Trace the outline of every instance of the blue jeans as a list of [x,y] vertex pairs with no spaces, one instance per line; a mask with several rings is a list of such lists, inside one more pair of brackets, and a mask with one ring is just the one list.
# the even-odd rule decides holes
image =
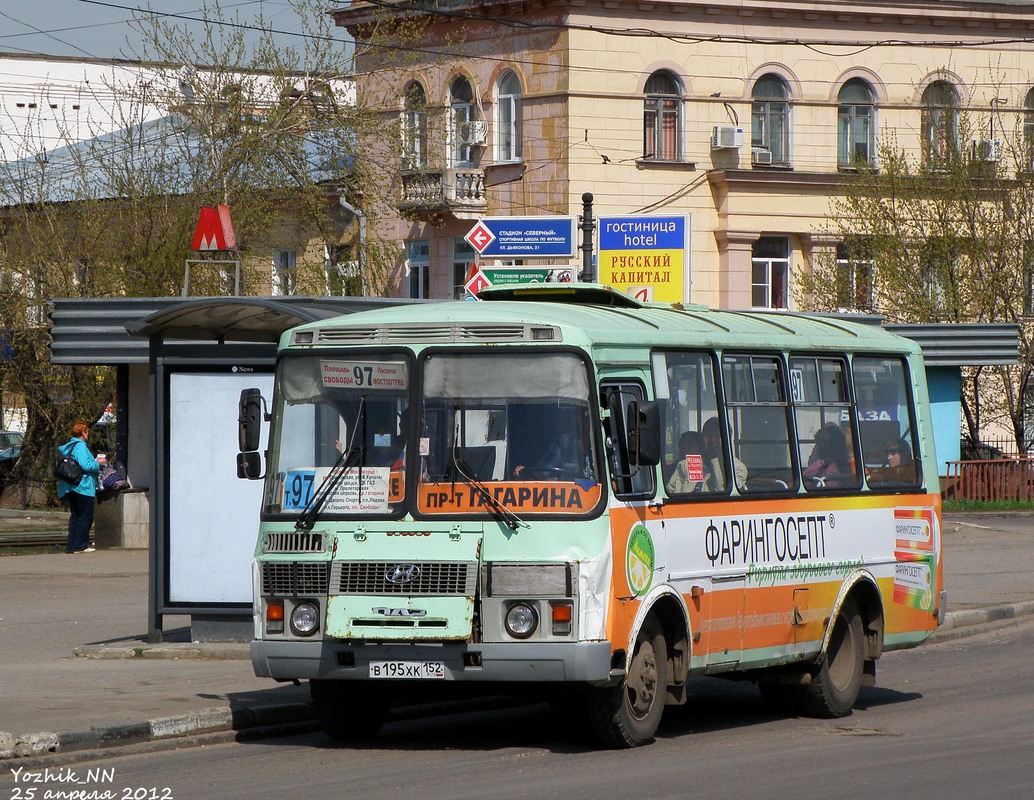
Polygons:
[[95,505],[95,497],[83,495],[71,490],[66,495],[70,510],[70,514],[68,530],[68,541],[66,552],[70,553],[82,551],[90,546],[90,530],[93,524]]

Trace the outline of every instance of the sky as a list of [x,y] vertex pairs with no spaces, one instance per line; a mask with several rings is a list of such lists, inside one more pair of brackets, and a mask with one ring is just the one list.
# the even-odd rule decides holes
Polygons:
[[[162,12],[196,16],[202,0],[0,0],[0,53],[19,54],[38,54],[77,57],[116,58],[134,58],[132,45],[140,41],[129,23],[135,17],[134,9],[151,9]],[[228,18],[238,13],[243,21],[253,18],[260,6],[275,29],[288,31],[296,30],[297,19],[287,0],[221,0],[221,5]],[[346,5],[345,1],[326,0],[327,9]]]

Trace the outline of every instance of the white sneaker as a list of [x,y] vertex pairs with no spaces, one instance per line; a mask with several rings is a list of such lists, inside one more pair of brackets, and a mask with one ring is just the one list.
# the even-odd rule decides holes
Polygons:
[[95,552],[95,548],[91,546],[79,551],[76,552],[84,553],[88,553]]

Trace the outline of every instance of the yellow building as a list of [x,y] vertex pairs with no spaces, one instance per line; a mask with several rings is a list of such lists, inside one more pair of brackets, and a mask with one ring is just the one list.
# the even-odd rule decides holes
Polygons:
[[[830,200],[860,162],[875,163],[878,140],[887,137],[930,164],[960,135],[956,117],[961,109],[977,124],[960,144],[977,160],[1004,159],[1034,126],[1034,11],[1021,2],[858,2],[621,0],[593,3],[582,0],[449,2],[422,16],[409,1],[357,0],[333,14],[357,41],[358,98],[398,120],[403,151],[389,215],[371,222],[371,236],[398,243],[404,251],[393,278],[400,296],[459,297],[475,254],[464,238],[478,217],[581,214],[583,193],[592,193],[597,218],[652,216],[685,219],[688,236],[682,274],[670,249],[657,252],[633,237],[626,253],[602,253],[596,277],[628,291],[650,284],[654,299],[683,300],[730,308],[794,308],[794,281],[818,254],[832,252],[838,243],[829,222]],[[866,308],[866,289],[849,281],[844,307]],[[580,270],[580,258],[524,263]]]

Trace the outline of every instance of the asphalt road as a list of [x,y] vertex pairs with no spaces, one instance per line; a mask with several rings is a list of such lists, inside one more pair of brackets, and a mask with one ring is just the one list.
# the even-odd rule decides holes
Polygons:
[[[880,662],[879,686],[864,690],[853,716],[836,721],[778,717],[765,710],[753,685],[699,679],[687,706],[667,709],[657,743],[632,751],[593,750],[572,717],[545,704],[478,710],[391,723],[371,745],[359,748],[336,745],[321,734],[123,756],[66,766],[82,784],[57,781],[44,788],[104,792],[125,800],[240,798],[255,800],[329,796],[346,800],[408,797],[477,798],[614,798],[761,797],[771,800],[835,797],[839,800],[907,797],[911,800],[1027,796],[1031,787],[1029,756],[1034,750],[1034,701],[1028,688],[1034,683],[1034,616],[971,636],[886,655]],[[21,791],[33,786],[9,771],[0,776],[0,800],[31,797]]]

